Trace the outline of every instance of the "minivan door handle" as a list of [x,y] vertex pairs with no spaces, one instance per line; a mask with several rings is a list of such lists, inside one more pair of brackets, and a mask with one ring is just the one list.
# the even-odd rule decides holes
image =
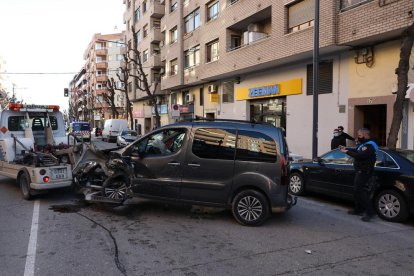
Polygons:
[[200,167],[200,164],[194,163],[189,163],[188,166],[193,167]]
[[168,165],[173,166],[178,166],[181,164],[178,162],[171,162],[169,163],[168,164]]

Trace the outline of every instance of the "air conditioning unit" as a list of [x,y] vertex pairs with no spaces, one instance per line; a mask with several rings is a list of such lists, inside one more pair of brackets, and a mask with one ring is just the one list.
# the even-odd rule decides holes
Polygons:
[[188,94],[188,102],[194,102],[194,94]]
[[160,72],[161,76],[163,74],[165,74],[165,68],[160,68]]
[[218,86],[215,84],[211,84],[213,85],[209,85],[208,88],[208,93],[214,93],[218,92]]
[[164,45],[164,41],[160,41],[159,46],[162,48]]
[[157,105],[159,105],[163,102],[162,101],[161,97],[157,97],[156,100]]

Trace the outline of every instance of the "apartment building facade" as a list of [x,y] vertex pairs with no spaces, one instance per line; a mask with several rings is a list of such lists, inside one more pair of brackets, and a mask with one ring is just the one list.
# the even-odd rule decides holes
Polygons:
[[[164,91],[161,91],[160,78],[163,67],[164,67],[160,57],[160,50],[164,40],[160,26],[162,17],[164,16],[165,6],[163,2],[159,0],[124,0],[126,10],[124,14],[124,21],[126,25],[126,39],[129,50],[135,44],[139,54],[145,75],[150,86],[151,91],[155,90],[157,97],[157,102],[159,106],[158,111],[161,117],[161,125],[169,124],[167,99]],[[142,90],[143,86],[141,81],[136,78],[132,78],[128,84],[129,97],[133,105],[134,128],[140,133],[146,133],[152,129],[155,123],[154,117],[155,112],[149,102],[147,92]],[[135,68],[131,68],[131,73],[135,75],[140,75]],[[132,28],[136,33],[136,41],[133,40]],[[130,50],[131,57],[135,58],[133,53]]]
[[[124,82],[119,81],[116,75],[118,73],[123,61],[123,54],[125,46],[124,37],[123,33],[109,34],[104,34],[96,33],[93,37],[84,54],[85,65],[84,68],[85,72],[83,77],[81,94],[84,108],[86,106],[87,114],[83,113],[82,119],[90,122],[93,127],[103,127],[104,121],[113,117],[110,106],[103,96],[108,94],[108,88],[107,83],[112,77],[116,82],[116,86],[120,89]],[[122,92],[115,90],[115,106],[121,118],[126,118],[125,100],[125,96]]]
[[[161,60],[164,66],[160,89],[168,95],[167,107],[178,105],[180,117],[168,116],[169,122],[194,117],[226,118],[265,121],[285,128],[291,151],[307,157],[311,157],[313,99],[312,94],[314,15],[314,0],[308,0],[204,0],[165,0],[165,13],[161,20],[161,32],[164,36],[161,51]],[[395,70],[398,66],[401,32],[413,23],[414,2],[410,0],[320,0],[320,61],[318,144],[319,154],[329,150],[332,130],[341,124],[353,135],[360,126],[368,127],[383,146],[390,127],[395,96],[392,92],[396,82]],[[402,137],[410,134],[402,132]]]

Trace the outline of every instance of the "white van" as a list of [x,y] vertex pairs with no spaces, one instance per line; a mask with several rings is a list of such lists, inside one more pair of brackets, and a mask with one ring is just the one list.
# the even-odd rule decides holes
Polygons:
[[105,121],[104,127],[102,133],[102,137],[103,141],[112,142],[116,142],[117,137],[120,131],[128,129],[128,120],[126,119],[109,119]]

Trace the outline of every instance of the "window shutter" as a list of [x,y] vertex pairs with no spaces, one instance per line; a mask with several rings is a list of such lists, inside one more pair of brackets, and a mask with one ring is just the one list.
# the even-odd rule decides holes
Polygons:
[[[324,62],[320,62],[319,69],[319,94],[321,94],[332,93],[333,81],[333,62],[331,61],[322,61]],[[312,95],[313,93],[313,64],[308,64],[307,67],[307,95]]]
[[314,1],[316,0],[305,0],[298,2],[288,7],[289,19],[288,27],[289,29],[302,24],[306,22],[308,22],[314,19]]

